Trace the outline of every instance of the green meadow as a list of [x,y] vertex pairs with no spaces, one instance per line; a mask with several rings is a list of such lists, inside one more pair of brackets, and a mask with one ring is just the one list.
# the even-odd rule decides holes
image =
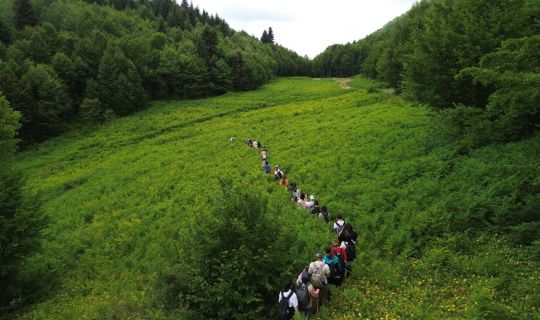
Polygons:
[[48,222],[42,231],[42,247],[21,266],[21,277],[41,276],[34,282],[39,297],[34,305],[15,316],[25,319],[174,319],[222,318],[255,319],[272,317],[280,284],[288,278],[295,279],[302,267],[333,240],[329,225],[290,204],[287,192],[262,173],[258,154],[242,142],[249,137],[259,139],[269,150],[270,164],[279,164],[291,180],[328,207],[332,215],[340,211],[359,233],[358,258],[351,277],[334,294],[331,303],[323,308],[319,319],[535,319],[540,317],[540,254],[539,245],[527,247],[528,223],[539,211],[540,137],[468,150],[463,148],[453,129],[426,107],[409,103],[375,82],[355,76],[345,90],[333,79],[279,78],[254,91],[197,100],[157,101],[144,111],[91,128],[81,127],[20,152],[15,167],[25,175],[24,198],[33,199]]

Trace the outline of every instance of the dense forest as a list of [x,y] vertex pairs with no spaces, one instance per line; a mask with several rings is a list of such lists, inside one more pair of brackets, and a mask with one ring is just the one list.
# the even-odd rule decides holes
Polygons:
[[64,130],[75,118],[99,122],[111,117],[125,115],[144,108],[148,99],[197,98],[222,94],[229,91],[254,89],[276,75],[294,75],[308,72],[308,60],[272,42],[266,45],[246,33],[233,31],[225,21],[183,1],[180,5],[171,0],[137,1],[93,1],[39,0],[2,1],[0,9],[0,90],[13,108],[22,113],[20,135],[24,143],[43,140]]
[[537,0],[425,0],[417,3],[405,14],[397,18],[366,38],[353,43],[331,46],[313,60],[313,73],[318,76],[339,77],[361,74],[368,77],[381,80],[411,99],[445,111],[458,130],[467,137],[467,148],[498,142],[518,140],[531,135],[537,128],[540,121],[539,107],[540,103],[540,57],[540,7]]

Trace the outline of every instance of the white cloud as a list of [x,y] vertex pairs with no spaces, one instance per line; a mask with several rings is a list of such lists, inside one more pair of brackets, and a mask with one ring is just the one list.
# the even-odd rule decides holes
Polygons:
[[338,43],[346,43],[361,39],[380,28],[390,21],[408,10],[417,0],[340,0],[335,2],[319,0],[275,0],[271,1],[255,0],[195,0],[193,4],[212,14],[216,13],[227,21],[231,27],[237,30],[244,30],[250,34],[259,37],[265,29],[271,26],[274,32],[276,41],[280,44],[297,52],[302,55],[306,54],[311,58],[322,52],[327,46]]

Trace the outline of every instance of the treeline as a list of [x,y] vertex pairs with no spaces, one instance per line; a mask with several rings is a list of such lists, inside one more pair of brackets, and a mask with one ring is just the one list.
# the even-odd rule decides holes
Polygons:
[[464,137],[464,152],[471,148],[495,142],[515,141],[530,136],[539,126],[540,91],[540,56],[540,7],[536,0],[423,0],[413,6],[411,10],[364,39],[347,45],[333,45],[313,60],[313,71],[317,76],[338,77],[360,74],[383,81],[408,97],[444,111],[460,136]]
[[96,0],[78,1],[56,0],[6,0],[0,6],[0,96],[4,96],[13,108],[22,114],[20,136],[24,144],[39,141],[55,135],[64,130],[68,124],[77,119],[99,122],[111,117],[126,115],[143,108],[149,99],[194,98],[217,95],[234,90],[251,90],[263,84],[276,75],[295,75],[309,73],[309,61],[278,45],[266,45],[245,33],[232,30],[223,19],[200,10],[184,0],[180,5],[172,0]]

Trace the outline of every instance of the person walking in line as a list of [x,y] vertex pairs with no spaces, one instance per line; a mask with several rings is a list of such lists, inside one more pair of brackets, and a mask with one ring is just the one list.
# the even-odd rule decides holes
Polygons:
[[262,169],[265,174],[270,174],[271,172],[271,168],[267,160],[263,160],[262,163]]
[[297,296],[293,290],[292,281],[288,280],[284,285],[278,296],[278,320],[288,320],[292,319],[294,315],[298,310],[298,301]]
[[308,272],[311,276],[311,283],[315,288],[320,290],[320,302],[322,303],[328,301],[329,297],[328,282],[328,278],[330,275],[330,270],[329,266],[322,261],[323,256],[324,256],[322,252],[317,252],[316,256],[316,260],[309,265]]
[[345,224],[345,222],[343,219],[342,215],[339,213],[337,213],[336,217],[336,221],[333,225],[333,229],[339,236],[339,234],[342,230]]
[[311,211],[312,210],[314,206],[315,196],[313,195],[311,195],[307,201],[305,203],[304,208]]
[[311,283],[311,277],[306,267],[303,272],[300,274],[295,293],[296,293],[298,300],[300,313],[305,317],[310,317],[313,313],[314,306],[318,306],[318,300],[320,289],[316,289]]
[[297,201],[297,205],[301,208],[305,208],[305,194],[303,193],[301,193],[300,196]]
[[261,147],[260,152],[262,160],[267,160],[268,158],[268,151],[266,147]]
[[319,218],[323,219],[326,222],[324,223],[329,223],[330,221],[330,214],[326,206],[322,206],[320,210]]
[[316,216],[318,216],[319,215],[321,211],[321,207],[319,205],[318,199],[317,201],[315,198],[313,208],[311,209],[311,213]]

